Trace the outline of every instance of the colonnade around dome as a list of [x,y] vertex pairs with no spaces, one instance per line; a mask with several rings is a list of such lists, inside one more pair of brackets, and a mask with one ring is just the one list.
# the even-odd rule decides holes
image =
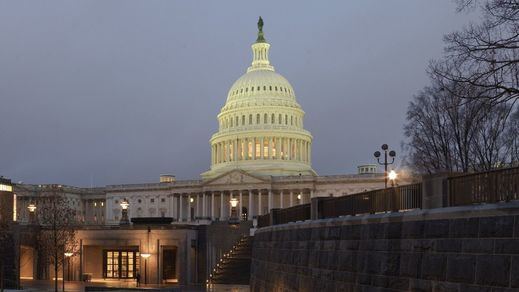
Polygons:
[[269,160],[277,160],[294,161],[308,163],[311,161],[311,142],[305,139],[291,138],[284,137],[252,137],[231,139],[212,144],[212,165],[231,162],[240,161]]

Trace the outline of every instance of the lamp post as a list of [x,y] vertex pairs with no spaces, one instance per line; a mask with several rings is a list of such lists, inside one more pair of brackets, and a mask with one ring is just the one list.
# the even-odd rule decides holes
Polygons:
[[147,259],[152,255],[149,253],[141,253],[141,257],[144,258],[144,283],[146,286],[147,282]]
[[125,198],[120,204],[120,205],[122,209],[122,214],[120,222],[120,225],[129,225],[128,212],[129,203]]
[[[64,255],[67,260],[67,279],[71,280],[70,279],[70,257],[74,254],[71,252],[65,252]],[[62,285],[63,283],[63,289],[61,290],[65,291],[65,269],[64,265],[65,261],[63,261],[63,265],[62,269],[63,275],[63,280]]]
[[37,208],[35,204],[32,202],[28,205],[29,215],[29,223],[31,224],[35,223],[35,212]]
[[231,206],[231,215],[229,219],[229,224],[239,224],[239,219],[237,216],[237,212],[236,208],[239,202],[240,201],[236,198],[231,198],[230,202]]
[[[394,164],[396,153],[394,150],[388,151],[388,145],[384,143],[381,147],[381,148],[384,152],[384,159],[382,163],[380,160],[381,152],[377,150],[374,154],[374,155],[380,165],[384,165],[384,170],[385,188],[387,188],[388,174],[387,169],[388,165]],[[392,158],[391,162],[388,162],[388,153],[390,158]]]

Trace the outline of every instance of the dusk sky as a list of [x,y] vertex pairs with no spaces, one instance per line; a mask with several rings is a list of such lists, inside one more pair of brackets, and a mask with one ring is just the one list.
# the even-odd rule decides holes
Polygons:
[[286,77],[294,87],[297,99],[305,111],[305,126],[314,136],[312,159],[313,167],[319,175],[355,173],[357,164],[374,163],[373,153],[385,142],[397,152],[399,163],[402,157],[403,125],[408,102],[416,92],[428,83],[426,68],[429,60],[440,56],[443,48],[442,35],[467,25],[473,15],[455,12],[455,2],[450,0],[346,1],[107,1],[0,1],[0,175],[27,183],[56,183],[80,186],[100,186],[108,184],[158,182],[159,174],[170,173],[181,179],[195,179],[210,166],[210,137],[217,129],[216,117],[225,102],[229,88],[246,70],[252,59],[250,46],[256,38],[258,16],[263,16],[265,37],[271,45],[270,59],[277,72]]

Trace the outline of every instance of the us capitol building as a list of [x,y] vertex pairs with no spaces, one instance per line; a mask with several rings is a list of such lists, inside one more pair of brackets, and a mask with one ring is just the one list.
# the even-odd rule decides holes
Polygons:
[[[225,238],[226,222],[231,214],[230,199],[238,199],[238,216],[249,228],[255,216],[268,213],[272,208],[285,208],[307,203],[314,197],[327,196],[342,196],[383,187],[384,179],[382,174],[377,173],[374,165],[361,166],[358,174],[319,176],[312,168],[312,134],[304,128],[304,111],[296,99],[295,91],[286,78],[276,72],[269,60],[270,45],[263,34],[263,22],[260,17],[257,39],[252,45],[252,62],[245,72],[230,88],[225,104],[217,116],[219,129],[210,139],[211,162],[209,170],[201,174],[201,179],[191,180],[177,180],[171,175],[161,175],[159,182],[116,185],[94,188],[84,188],[62,185],[46,185],[14,184],[16,219],[21,225],[30,223],[28,206],[41,204],[50,193],[57,191],[68,199],[82,225],[77,235],[80,240],[80,251],[71,263],[73,272],[72,279],[79,279],[87,275],[94,279],[122,279],[135,278],[139,268],[137,252],[147,251],[151,254],[148,263],[148,283],[162,283],[170,281],[182,283],[204,282],[208,272],[224,251],[230,240]],[[172,218],[172,223],[159,227],[140,227],[136,224],[120,226],[123,200],[129,204],[127,211],[129,219],[156,217]],[[37,259],[30,264],[20,266],[20,276],[30,278],[52,278],[52,271],[38,266]],[[37,258],[37,248],[22,243],[20,258]],[[134,257],[132,266],[128,266],[129,260],[115,262],[114,256],[124,252],[127,257]]]

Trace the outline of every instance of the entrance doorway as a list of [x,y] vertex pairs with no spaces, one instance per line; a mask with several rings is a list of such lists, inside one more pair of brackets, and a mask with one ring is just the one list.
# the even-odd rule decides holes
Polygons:
[[140,264],[140,260],[139,251],[109,250],[104,250],[103,255],[103,278],[115,278],[124,279],[135,278],[138,272]]
[[177,279],[176,274],[176,263],[177,251],[177,247],[164,247],[162,254],[162,260],[163,266],[162,277],[163,282],[176,282]]

